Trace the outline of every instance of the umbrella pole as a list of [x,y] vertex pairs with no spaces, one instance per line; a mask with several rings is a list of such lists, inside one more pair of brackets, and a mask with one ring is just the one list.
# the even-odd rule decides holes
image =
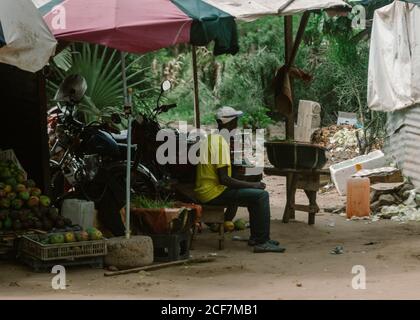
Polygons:
[[196,46],[192,46],[192,57],[193,71],[194,91],[194,124],[196,128],[200,128],[200,118],[199,97],[198,78],[197,63],[197,59]]
[[131,88],[129,91],[127,88],[126,68],[125,61],[125,53],[121,51],[121,58],[122,74],[124,97],[124,112],[127,117],[128,121],[127,138],[127,152],[126,175],[126,216],[125,231],[126,239],[130,239],[130,221],[131,183],[131,135],[132,117],[132,113]]

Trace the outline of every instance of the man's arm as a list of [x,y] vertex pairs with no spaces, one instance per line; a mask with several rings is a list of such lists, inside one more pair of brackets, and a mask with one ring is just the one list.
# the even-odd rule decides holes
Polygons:
[[249,182],[236,179],[229,177],[228,172],[228,166],[224,166],[226,167],[222,167],[217,170],[220,184],[221,184],[228,187],[228,188],[237,189],[249,188],[260,189],[265,189],[265,184],[261,182]]

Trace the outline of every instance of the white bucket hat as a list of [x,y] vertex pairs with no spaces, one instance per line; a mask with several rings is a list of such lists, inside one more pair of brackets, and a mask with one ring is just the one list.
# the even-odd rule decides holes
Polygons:
[[227,106],[225,106],[217,110],[216,117],[216,119],[221,121],[224,125],[225,124],[236,118],[237,118],[243,115],[243,112],[238,110],[235,110],[234,108]]

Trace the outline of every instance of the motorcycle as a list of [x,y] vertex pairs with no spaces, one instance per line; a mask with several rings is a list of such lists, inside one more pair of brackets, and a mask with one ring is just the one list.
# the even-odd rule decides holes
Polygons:
[[195,179],[195,167],[189,163],[181,164],[178,161],[174,164],[167,163],[165,164],[158,163],[157,158],[157,149],[166,141],[157,141],[158,134],[161,130],[172,131],[172,137],[175,137],[176,153],[175,155],[177,160],[180,159],[179,155],[182,151],[178,147],[180,146],[179,139],[186,139],[187,150],[193,146],[198,140],[181,135],[178,129],[166,127],[162,126],[158,119],[159,115],[177,107],[177,104],[171,104],[161,105],[160,100],[164,92],[170,90],[171,86],[170,81],[166,80],[161,84],[161,92],[157,100],[156,107],[149,112],[145,112],[138,116],[133,123],[132,130],[132,142],[137,144],[137,149],[135,154],[134,163],[143,165],[151,172],[158,182],[157,186],[160,197],[167,198],[174,198],[174,191],[172,187],[179,182],[193,182]]
[[[50,123],[54,128],[54,136],[50,153],[50,172],[51,176],[50,193],[52,198],[58,207],[65,198],[80,198],[95,202],[100,218],[106,227],[116,235],[123,235],[124,227],[120,218],[116,213],[125,205],[126,179],[126,158],[127,150],[126,137],[119,135],[110,123],[94,121],[86,124],[77,119],[77,104],[80,103],[85,94],[87,87],[86,82],[81,76],[73,75],[66,78],[61,85],[54,99],[59,104],[50,117]],[[154,198],[157,194],[157,180],[151,172],[140,162],[133,166],[133,176],[131,183],[131,193],[139,195],[143,195]],[[118,114],[113,114],[111,118],[114,125],[122,122]],[[136,146],[133,146],[132,154],[136,153]]]

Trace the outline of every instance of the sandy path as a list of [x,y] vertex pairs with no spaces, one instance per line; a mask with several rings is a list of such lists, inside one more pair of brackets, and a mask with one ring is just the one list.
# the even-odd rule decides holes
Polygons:
[[[222,251],[215,250],[217,244],[214,234],[206,230],[197,237],[192,255],[197,257],[217,252],[217,261],[210,263],[176,267],[151,272],[103,278],[103,271],[86,268],[70,268],[67,273],[67,289],[58,291],[51,289],[52,274],[35,274],[24,266],[7,262],[0,262],[0,298],[71,298],[88,299],[92,298],[121,299],[293,299],[416,299],[420,297],[420,223],[400,224],[384,220],[372,223],[365,221],[347,221],[342,216],[320,212],[313,227],[306,225],[307,214],[297,213],[297,220],[284,225],[280,220],[285,200],[284,179],[273,177],[267,180],[272,202],[272,238],[279,239],[288,250],[283,254],[255,254],[243,243],[230,240],[233,235],[247,235],[248,230],[227,235],[226,249]],[[354,290],[351,285],[353,275],[351,271],[354,265],[363,265],[366,270],[366,290]],[[326,207],[344,202],[335,191],[320,195],[320,207]],[[344,255],[333,255],[329,252],[337,245],[344,246]],[[246,216],[246,211],[241,209],[240,216]],[[305,196],[299,192],[298,200]]]

